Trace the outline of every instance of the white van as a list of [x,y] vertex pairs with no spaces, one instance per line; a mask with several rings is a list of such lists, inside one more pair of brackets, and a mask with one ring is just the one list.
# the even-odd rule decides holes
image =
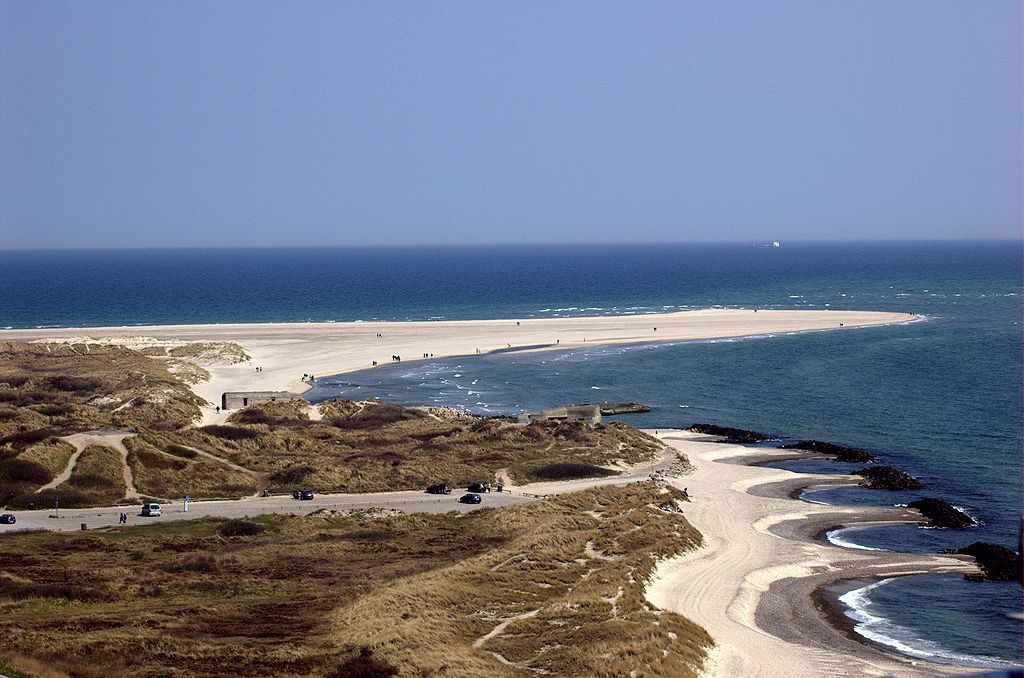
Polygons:
[[157,517],[161,515],[161,506],[157,503],[145,503],[142,507],[141,515],[149,517]]

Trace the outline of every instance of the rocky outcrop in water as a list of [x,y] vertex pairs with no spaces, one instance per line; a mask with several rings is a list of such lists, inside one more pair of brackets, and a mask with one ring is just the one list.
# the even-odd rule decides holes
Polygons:
[[771,437],[765,434],[753,431],[721,426],[705,423],[695,423],[686,430],[692,432],[710,435],[717,436],[728,442],[735,443],[754,443],[772,439]]
[[977,564],[982,571],[981,575],[966,575],[966,578],[977,581],[986,580],[992,580],[1005,581],[1020,580],[1022,576],[1022,563],[1021,554],[1002,546],[985,542],[976,542],[968,546],[958,549],[954,552],[974,557]]
[[797,449],[832,456],[838,461],[856,463],[864,463],[874,461],[874,456],[865,450],[835,444],[816,440],[804,440],[798,442],[780,446],[780,449]]
[[600,404],[600,410],[602,415],[606,416],[633,413],[644,413],[652,411],[649,406],[641,403],[631,402],[614,403],[606,402]]
[[922,498],[909,503],[908,507],[916,509],[925,517],[929,519],[928,526],[931,527],[959,529],[974,526],[974,521],[965,512],[953,506],[946,501],[932,498]]
[[872,466],[854,472],[855,475],[862,476],[865,480],[860,483],[861,486],[872,489],[895,490],[920,489],[922,485],[919,479],[907,473],[889,466]]

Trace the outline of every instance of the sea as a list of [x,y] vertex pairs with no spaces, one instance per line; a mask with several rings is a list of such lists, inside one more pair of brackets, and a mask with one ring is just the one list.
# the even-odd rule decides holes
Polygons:
[[[934,552],[985,540],[1017,549],[1021,526],[1022,481],[1022,241],[783,243],[778,249],[745,243],[384,248],[1,251],[0,328],[126,326],[147,324],[525,318],[646,314],[707,308],[845,309],[913,312],[923,320],[886,327],[540,352],[509,352],[390,364],[366,371],[319,378],[309,399],[376,397],[408,404],[454,405],[483,414],[512,414],[565,403],[640,401],[652,411],[621,418],[637,427],[666,428],[705,422],[758,430],[786,439],[814,438],[870,449],[882,460],[922,478],[923,490],[897,492],[839,489],[810,493],[805,499],[833,504],[900,505],[920,496],[939,497],[965,509],[978,523],[964,530],[925,529],[911,526],[859,528],[830,533],[832,542],[854,548]],[[925,575],[874,582],[842,596],[859,633],[898,652],[947,663],[995,667],[1021,663],[1021,623],[1006,616],[1022,609],[1021,587],[1015,582],[970,582],[957,575]],[[848,464],[791,462],[792,470],[849,472]]]

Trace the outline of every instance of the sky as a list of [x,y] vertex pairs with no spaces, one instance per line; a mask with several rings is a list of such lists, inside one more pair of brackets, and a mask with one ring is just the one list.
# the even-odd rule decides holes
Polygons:
[[1016,0],[956,1],[658,2],[458,1],[434,2],[69,2],[6,0],[0,4],[0,248],[381,245],[416,244],[1020,238],[1022,225],[1022,4]]

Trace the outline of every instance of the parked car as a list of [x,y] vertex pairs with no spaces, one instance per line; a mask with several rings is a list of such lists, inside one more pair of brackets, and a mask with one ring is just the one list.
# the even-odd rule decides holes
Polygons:
[[157,517],[161,515],[161,506],[157,503],[149,502],[142,505],[141,515],[147,517]]
[[453,491],[445,485],[447,484],[442,483],[429,486],[426,490],[427,493],[434,494],[449,494]]
[[12,525],[16,523],[16,516],[12,514],[0,514],[0,524],[5,524]]
[[308,489],[304,489],[302,490],[294,490],[292,494],[293,498],[299,500],[314,500],[314,492]]
[[459,502],[466,504],[480,504],[482,500],[481,496],[478,494],[472,493],[468,493],[460,497]]
[[483,482],[474,482],[469,485],[467,489],[470,492],[476,493],[489,492],[490,490],[489,483]]

